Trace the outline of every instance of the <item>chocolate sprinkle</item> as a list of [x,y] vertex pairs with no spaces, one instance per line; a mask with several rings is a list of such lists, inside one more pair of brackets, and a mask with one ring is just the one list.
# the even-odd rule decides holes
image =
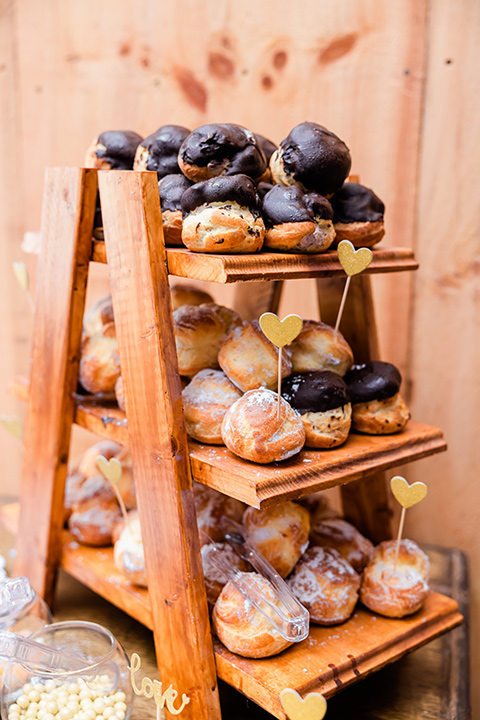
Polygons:
[[352,404],[364,403],[376,400],[381,400],[391,398],[399,392],[402,378],[400,373],[396,367],[390,363],[378,361],[374,361],[360,365],[354,365],[346,375],[344,379],[349,388]]
[[290,376],[282,382],[282,397],[295,409],[302,415],[309,412],[324,412],[344,406],[350,402],[350,397],[347,385],[339,375],[329,371],[313,371],[304,373],[298,373]]

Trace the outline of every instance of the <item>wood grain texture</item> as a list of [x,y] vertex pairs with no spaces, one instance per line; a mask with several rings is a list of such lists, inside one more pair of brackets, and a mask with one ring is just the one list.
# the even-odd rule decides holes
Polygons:
[[38,267],[35,320],[32,347],[32,361],[24,440],[25,448],[21,488],[22,501],[15,571],[17,575],[27,575],[36,590],[52,603],[56,571],[59,560],[60,536],[63,520],[63,503],[70,439],[75,407],[73,395],[77,382],[83,317],[97,184],[95,171],[75,168],[52,168],[46,173],[42,222],[42,249]]
[[196,520],[177,361],[156,174],[124,171],[99,172],[99,185],[106,246],[108,250],[110,280],[129,427],[129,443],[134,471],[138,508],[140,516],[160,678],[191,698],[183,711],[183,717],[198,720],[213,720],[220,717],[216,675]]

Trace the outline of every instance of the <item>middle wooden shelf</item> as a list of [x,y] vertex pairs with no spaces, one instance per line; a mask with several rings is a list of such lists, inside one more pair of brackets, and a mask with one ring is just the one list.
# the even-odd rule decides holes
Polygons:
[[[190,440],[189,447],[192,476],[194,480],[258,508],[330,488],[345,483],[446,450],[447,446],[441,429],[410,420],[403,432],[391,435],[364,435],[352,433],[344,445],[330,450],[304,450],[290,460],[262,465],[243,460],[232,453],[223,446],[207,445]],[[93,396],[76,395],[75,423],[103,437],[122,444],[128,444],[128,425],[126,417],[114,400],[100,399]],[[20,377],[13,384],[13,393],[24,400],[28,398],[28,381]]]

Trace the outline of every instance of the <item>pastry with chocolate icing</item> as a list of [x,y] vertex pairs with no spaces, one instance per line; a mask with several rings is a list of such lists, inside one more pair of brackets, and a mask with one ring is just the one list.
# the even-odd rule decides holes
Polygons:
[[282,397],[300,414],[306,435],[305,446],[315,448],[330,448],[339,446],[347,440],[351,423],[351,409],[350,398],[347,386],[340,376],[329,371],[315,371],[290,376],[282,384]]
[[403,430],[410,417],[409,411],[404,401],[400,395],[401,375],[397,368],[389,362],[374,361],[360,365],[353,366],[345,377],[350,393],[352,405],[352,430],[368,434],[393,434]]
[[203,181],[221,175],[245,174],[254,180],[259,180],[267,170],[267,162],[263,151],[254,134],[242,126],[235,124],[207,124],[197,128],[186,137],[180,148],[178,162],[181,171],[193,182]]
[[267,163],[268,164],[272,155],[278,148],[278,146],[270,140],[262,135],[257,133],[254,134],[258,144],[261,148],[265,156]]
[[139,144],[142,140],[142,137],[133,131],[106,131],[95,138],[87,152],[85,160],[85,166],[105,170],[115,169],[118,170],[132,170],[136,151]]
[[136,152],[133,169],[140,171],[156,171],[159,180],[167,175],[181,173],[180,169],[178,165],[178,153],[181,146],[186,137],[190,134],[190,130],[182,126],[174,125],[164,125],[146,138],[138,145]]
[[262,211],[266,228],[265,241],[265,246],[272,249],[286,252],[307,253],[317,253],[327,250],[335,238],[335,231],[333,225],[333,210],[329,201],[323,196],[316,193],[305,193],[296,186],[275,185],[263,198]]
[[184,192],[193,185],[183,174],[169,174],[161,178],[158,183],[164,235],[165,245],[183,246],[182,237],[182,217],[181,200]]
[[356,182],[346,182],[339,191],[335,193],[331,201],[334,214],[333,219],[336,235],[336,241],[348,240],[356,247],[371,247],[379,242],[385,234],[384,225],[384,216],[385,208],[384,204],[372,190]]
[[326,370],[331,371],[343,377],[353,364],[353,352],[341,333],[325,323],[312,320],[305,320],[301,331],[295,340],[288,346],[292,354],[293,372],[306,372],[320,370]]
[[255,185],[252,179],[243,174],[216,177],[196,184],[184,191],[181,200],[183,218],[182,241],[191,251],[217,253],[252,253],[261,249],[264,240],[265,230],[259,207],[260,203]]
[[276,184],[291,185],[296,185],[305,192],[315,192],[328,198],[342,186],[350,171],[351,165],[351,156],[348,148],[342,140],[324,127],[312,122],[303,122],[292,129],[288,136],[280,144],[280,148],[271,156],[270,167],[273,179]]

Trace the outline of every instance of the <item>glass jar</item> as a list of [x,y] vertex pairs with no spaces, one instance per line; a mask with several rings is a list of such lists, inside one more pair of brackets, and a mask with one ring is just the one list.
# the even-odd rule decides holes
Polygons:
[[52,615],[47,605],[41,596],[36,593],[26,577],[8,579],[0,584],[0,630],[7,630],[26,637],[52,622]]
[[46,626],[32,635],[30,639],[47,645],[57,650],[73,654],[86,663],[82,671],[64,671],[40,672],[11,660],[6,666],[1,697],[1,720],[16,720],[41,718],[47,720],[59,719],[64,720],[95,720],[98,716],[111,720],[129,720],[133,703],[133,692],[130,680],[128,657],[122,647],[109,630],[97,624],[81,621],[56,623]]

